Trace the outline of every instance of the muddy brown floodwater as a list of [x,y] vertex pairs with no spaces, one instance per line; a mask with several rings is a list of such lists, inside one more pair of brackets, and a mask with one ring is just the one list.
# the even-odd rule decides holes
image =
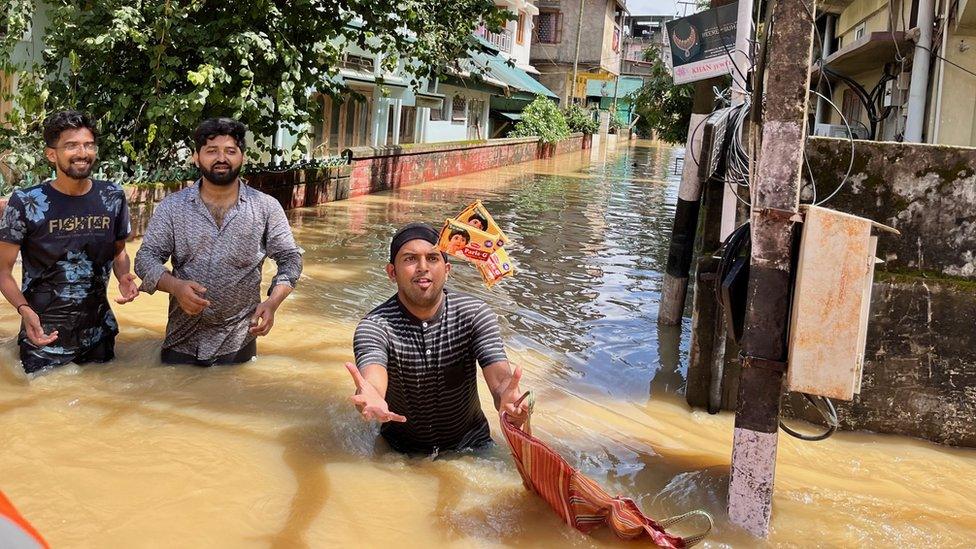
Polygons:
[[[465,455],[432,460],[403,458],[376,442],[376,427],[361,422],[348,401],[353,386],[341,364],[351,358],[352,332],[361,315],[395,291],[382,272],[393,228],[416,219],[437,223],[480,197],[509,235],[519,274],[487,292],[473,267],[457,264],[451,286],[489,300],[500,316],[511,359],[525,367],[523,386],[537,392],[535,430],[611,493],[631,496],[651,516],[661,518],[701,507],[717,519],[709,547],[920,546],[967,547],[976,546],[976,453],[894,436],[844,432],[818,444],[780,437],[772,530],[768,542],[756,541],[727,523],[725,504],[733,417],[688,410],[682,397],[689,328],[659,331],[655,319],[676,191],[671,148],[649,142],[613,151],[576,154],[419,185],[397,191],[288,212],[307,263],[298,289],[283,305],[270,336],[259,341],[259,359],[244,366],[208,369],[162,366],[157,359],[165,324],[166,296],[141,296],[135,303],[115,307],[122,330],[113,364],[63,368],[28,381],[19,371],[15,349],[16,316],[11,307],[0,307],[0,487],[55,547],[498,547],[502,546],[575,547],[626,546],[606,531],[587,538],[564,526],[539,498],[524,489],[493,419],[497,450],[484,456]],[[490,396],[481,384],[482,402],[490,409]]]

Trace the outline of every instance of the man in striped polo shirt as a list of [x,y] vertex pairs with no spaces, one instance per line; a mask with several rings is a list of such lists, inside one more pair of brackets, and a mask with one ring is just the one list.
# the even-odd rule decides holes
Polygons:
[[355,364],[345,364],[358,388],[352,399],[364,419],[381,422],[381,436],[396,450],[407,453],[435,454],[439,452],[481,447],[491,444],[488,422],[481,409],[477,388],[477,364],[481,369],[498,411],[506,411],[518,421],[526,416],[526,404],[514,405],[519,397],[520,366],[512,372],[501,339],[496,316],[485,303],[469,295],[443,288],[451,269],[446,256],[437,249],[438,233],[428,224],[412,223],[399,230],[392,239],[387,274],[397,285],[397,293],[369,313],[358,325],[354,338]]

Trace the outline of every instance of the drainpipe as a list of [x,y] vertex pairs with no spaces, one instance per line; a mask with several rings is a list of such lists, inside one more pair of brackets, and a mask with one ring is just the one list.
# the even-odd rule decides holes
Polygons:
[[575,89],[578,72],[578,65],[580,54],[581,38],[585,0],[580,0],[579,7],[578,27],[577,29],[575,54],[573,66],[572,81],[571,80],[566,108],[575,100]]
[[922,142],[922,137],[930,66],[934,17],[933,0],[919,0],[918,14],[917,18],[919,33],[915,49],[910,83],[906,125],[904,138],[906,142]]
[[[834,38],[835,18],[834,14],[827,14],[825,20],[825,32],[823,38],[822,54],[821,59],[825,61],[827,57],[833,53],[832,48],[832,43]],[[825,123],[828,117],[829,109],[827,101],[822,97],[818,97],[816,109],[816,115],[815,119],[816,123]]]
[[933,143],[940,143],[942,97],[945,74],[945,62],[944,58],[946,54],[948,41],[948,24],[950,0],[942,0],[943,8],[942,22],[943,26],[941,46],[939,52],[941,57],[939,61],[938,70],[938,83],[936,93],[936,104],[934,114],[934,127],[933,134],[929,140]]

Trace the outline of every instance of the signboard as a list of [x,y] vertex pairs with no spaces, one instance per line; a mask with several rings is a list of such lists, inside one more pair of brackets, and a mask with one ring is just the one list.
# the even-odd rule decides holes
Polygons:
[[694,14],[690,16],[666,22],[673,67],[674,84],[682,84],[730,74],[733,69],[732,56],[735,49],[737,6],[737,2]]

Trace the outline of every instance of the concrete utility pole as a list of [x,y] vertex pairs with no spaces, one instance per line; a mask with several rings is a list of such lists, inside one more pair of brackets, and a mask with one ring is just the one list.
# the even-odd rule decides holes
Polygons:
[[806,126],[814,29],[806,13],[815,13],[815,0],[780,0],[770,6],[775,25],[769,37],[759,162],[751,187],[752,248],[742,351],[743,359],[733,441],[732,467],[729,489],[729,515],[731,522],[758,536],[767,536],[770,523],[778,433],[779,406],[787,355],[786,343],[789,319],[792,246],[795,218],[798,208],[803,149]]
[[579,9],[578,26],[576,36],[575,54],[574,58],[572,78],[570,85],[570,90],[568,94],[569,100],[566,107],[570,106],[575,100],[576,82],[578,74],[578,65],[580,54],[582,28],[585,0],[580,0],[579,5]]
[[[722,81],[718,78],[695,82],[694,87],[694,101],[686,141],[686,150],[678,196],[667,263],[662,283],[661,298],[659,307],[658,322],[664,325],[680,325],[686,298],[689,274],[693,257],[694,243],[698,226],[699,212],[703,183],[698,176],[698,158],[693,157],[701,154],[702,123],[714,109],[713,87]],[[716,8],[735,0],[712,0],[711,7]],[[668,40],[665,26],[665,40]],[[707,249],[708,254],[715,250]]]

